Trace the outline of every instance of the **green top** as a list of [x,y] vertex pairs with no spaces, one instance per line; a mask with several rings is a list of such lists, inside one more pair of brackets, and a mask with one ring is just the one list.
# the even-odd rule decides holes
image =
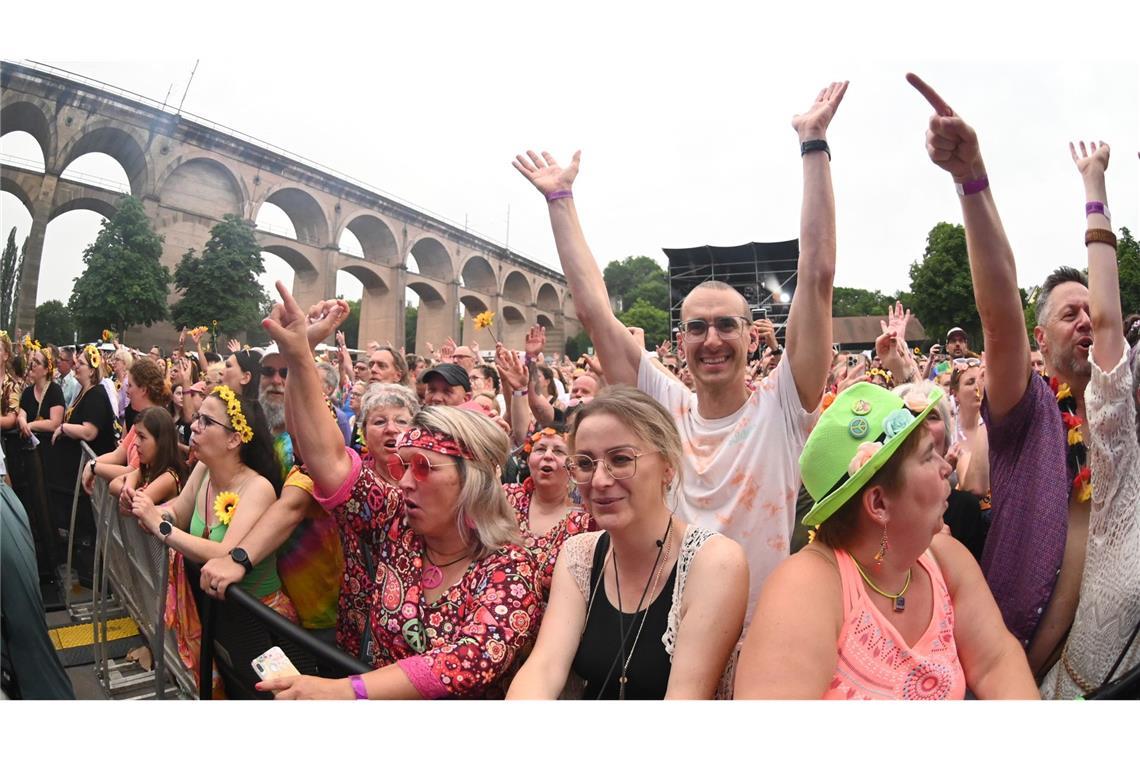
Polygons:
[[[245,576],[239,585],[243,590],[260,599],[279,590],[281,585],[276,566],[276,553],[273,553],[254,566]],[[202,498],[202,483],[208,483],[209,477],[208,472],[200,484],[195,497],[195,504],[190,523],[189,532],[196,537],[204,537],[206,526],[200,514],[199,504],[204,504]],[[229,526],[218,523],[209,529],[209,540],[222,543]]]

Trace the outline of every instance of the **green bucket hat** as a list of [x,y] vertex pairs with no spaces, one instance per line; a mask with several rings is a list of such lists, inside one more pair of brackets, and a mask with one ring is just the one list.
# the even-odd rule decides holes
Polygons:
[[904,398],[874,384],[859,382],[843,391],[822,414],[806,443],[799,460],[804,486],[816,503],[801,522],[809,526],[820,525],[841,507],[878,472],[904,441],[920,424],[943,395],[941,389],[935,388],[928,396],[914,390]]

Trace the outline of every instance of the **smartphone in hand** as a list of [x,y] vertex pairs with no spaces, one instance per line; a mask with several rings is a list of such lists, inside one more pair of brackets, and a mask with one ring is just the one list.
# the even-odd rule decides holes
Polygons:
[[253,660],[251,664],[256,673],[264,680],[266,680],[300,674],[279,646],[274,646]]

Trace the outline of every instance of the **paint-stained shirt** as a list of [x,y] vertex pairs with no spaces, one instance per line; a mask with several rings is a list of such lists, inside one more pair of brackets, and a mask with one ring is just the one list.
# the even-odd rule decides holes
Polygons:
[[682,495],[679,511],[687,522],[722,534],[740,543],[749,561],[750,585],[746,624],[750,619],[763,581],[789,553],[800,475],[798,460],[808,436],[818,418],[818,410],[809,413],[802,408],[787,355],[774,372],[759,382],[743,406],[730,416],[707,420],[699,415],[696,395],[649,359],[643,358],[639,368],[638,388],[655,398],[675,416],[683,445]]

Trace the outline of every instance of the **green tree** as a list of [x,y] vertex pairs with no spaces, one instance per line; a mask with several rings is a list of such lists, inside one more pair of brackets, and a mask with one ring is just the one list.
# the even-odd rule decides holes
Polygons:
[[405,309],[405,346],[408,352],[415,352],[417,331],[418,311],[418,307],[409,305]]
[[896,297],[884,294],[877,290],[871,291],[863,289],[837,286],[833,291],[833,317],[863,316],[885,316],[888,309],[895,303]]
[[36,339],[45,344],[66,345],[74,342],[75,328],[75,323],[71,313],[67,306],[58,300],[50,300],[36,307],[35,315]]
[[639,298],[645,300],[652,306],[665,311],[669,309],[669,297],[666,271],[651,258],[646,256],[632,256],[620,261],[609,262],[602,274],[611,299],[618,299],[623,309],[629,310]]
[[15,225],[11,230],[3,253],[0,257],[0,328],[13,333],[18,309],[19,291],[22,272],[23,258],[27,242],[26,237],[21,250],[17,250],[15,239],[17,229]]
[[592,347],[592,343],[586,331],[582,330],[578,334],[567,339],[564,348],[564,354],[572,360],[576,360],[581,355],[588,352],[588,349]]
[[167,297],[170,281],[170,272],[161,262],[163,237],[156,234],[139,199],[129,195],[123,197],[114,216],[104,221],[95,241],[83,252],[84,272],[76,279],[68,304],[74,318],[88,335],[103,328],[110,328],[124,340],[129,327],[140,324],[148,326],[168,317]]
[[628,326],[634,326],[642,328],[645,332],[646,349],[652,350],[663,341],[669,337],[669,313],[655,306],[644,300],[639,300],[619,315],[619,319]]
[[1126,316],[1133,313],[1140,313],[1140,243],[1132,235],[1128,227],[1121,227],[1118,240],[1117,253],[1119,281],[1123,314]]
[[911,290],[910,303],[906,304],[921,321],[932,340],[944,335],[952,327],[959,326],[969,334],[971,348],[979,351],[982,346],[980,317],[975,304],[963,226],[940,222],[934,226],[928,236],[926,250],[921,259],[910,266]]
[[181,297],[172,310],[173,321],[177,327],[209,326],[216,319],[218,335],[233,336],[247,330],[255,334],[273,299],[258,282],[257,276],[265,272],[260,250],[251,226],[235,215],[228,214],[211,231],[211,236],[200,256],[192,249],[188,250],[176,268],[174,280]]
[[[339,330],[344,331],[346,347],[359,347],[359,337],[360,311],[362,303],[361,299],[347,301],[350,309],[349,315]],[[344,297],[338,294],[338,298]]]

